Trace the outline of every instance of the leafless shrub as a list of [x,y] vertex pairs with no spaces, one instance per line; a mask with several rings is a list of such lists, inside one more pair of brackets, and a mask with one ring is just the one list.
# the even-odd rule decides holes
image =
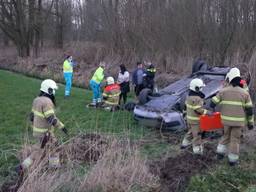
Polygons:
[[[48,167],[48,156],[47,152],[43,157],[38,157],[38,158],[24,178],[22,183],[18,189],[18,192],[41,192],[68,191],[72,192],[78,191],[83,192],[100,190],[104,192],[115,191],[125,192],[126,191],[131,191],[134,189],[141,189],[141,191],[149,191],[158,188],[159,184],[158,178],[151,173],[147,165],[147,161],[142,159],[135,145],[132,145],[128,139],[117,140],[117,139],[94,134],[88,134],[86,135],[80,135],[71,139],[69,142],[58,147],[57,149],[62,155],[61,157],[65,159],[61,168],[55,169]],[[23,158],[27,155],[31,148],[23,150]],[[89,168],[83,167],[84,163],[91,166]],[[80,172],[86,172],[83,174]]]
[[129,147],[129,143],[127,140],[122,146],[116,139],[112,144],[109,150],[105,152],[103,156],[92,169],[87,176],[80,187],[78,191],[87,191],[83,189],[88,189],[89,191],[93,191],[96,189],[100,189],[105,192],[112,191],[117,191],[121,192],[130,191],[135,188],[139,188],[142,191],[146,191],[154,189],[158,187],[158,180],[155,176],[150,173],[145,160],[141,159],[139,152],[135,147]]
[[250,91],[254,101],[255,101],[256,97],[255,93],[256,87],[256,81],[255,83],[256,75],[256,51],[254,51],[254,53],[251,58],[249,62],[249,69],[251,76],[251,89]]

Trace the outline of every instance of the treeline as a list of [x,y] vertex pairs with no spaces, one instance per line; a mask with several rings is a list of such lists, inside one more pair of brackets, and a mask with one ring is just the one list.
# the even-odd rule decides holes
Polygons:
[[2,36],[3,42],[7,45],[9,39],[16,45],[19,55],[23,57],[30,56],[39,56],[42,47],[50,45],[59,48],[63,48],[64,43],[76,41],[80,42],[84,41],[97,42],[103,43],[111,51],[121,55],[133,54],[139,57],[147,56],[153,58],[160,54],[164,59],[167,54],[176,57],[183,56],[204,57],[213,64],[218,65],[222,65],[227,62],[238,53],[243,63],[247,62],[251,57],[256,46],[256,0],[71,0],[0,0],[0,27],[2,31]]

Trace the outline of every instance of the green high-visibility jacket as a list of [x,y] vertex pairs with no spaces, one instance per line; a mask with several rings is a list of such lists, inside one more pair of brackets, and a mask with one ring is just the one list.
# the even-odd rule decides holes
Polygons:
[[92,78],[92,80],[99,84],[101,83],[104,78],[104,69],[101,67],[99,67],[95,72]]
[[67,60],[65,60],[63,64],[63,72],[65,73],[69,73],[67,72],[72,73],[73,72],[73,68],[72,63]]

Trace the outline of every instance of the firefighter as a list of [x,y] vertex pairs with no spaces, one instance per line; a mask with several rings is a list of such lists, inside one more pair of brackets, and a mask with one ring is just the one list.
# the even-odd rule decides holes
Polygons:
[[[247,84],[247,82],[244,77],[243,79],[240,71],[238,68],[234,67],[235,68],[231,68],[229,72],[226,76],[225,81],[226,79],[224,87],[228,86],[230,85],[229,80],[229,73],[237,74],[237,75],[241,77],[241,80],[239,86],[249,93],[249,88]],[[246,126],[244,126],[242,130],[241,137],[242,140],[244,138],[244,134],[246,131]],[[246,124],[248,124],[247,121]]]
[[68,98],[70,95],[72,85],[73,71],[73,63],[72,56],[70,55],[68,55],[65,60],[63,64],[63,70],[64,78],[66,83],[65,90],[65,98]]
[[249,88],[247,84],[247,80],[244,79],[246,78],[242,78],[240,71],[238,68],[234,67],[235,68],[231,68],[229,72],[228,72],[226,76],[225,81],[224,87],[231,85],[229,83],[229,73],[235,73],[241,77],[240,85],[239,86],[245,90],[249,92]]
[[100,62],[99,66],[95,72],[91,80],[90,81],[90,86],[93,92],[93,99],[91,104],[90,105],[95,107],[100,104],[101,104],[102,101],[101,86],[100,86],[103,80],[104,80],[104,76],[105,62]]
[[233,166],[237,164],[239,159],[239,150],[240,140],[243,128],[247,125],[249,130],[254,129],[254,120],[253,107],[251,99],[249,93],[245,89],[241,88],[241,81],[240,70],[234,68],[227,74],[227,78],[230,85],[222,89],[216,96],[212,98],[211,107],[216,107],[214,106],[219,105],[221,114],[222,122],[224,126],[224,134],[218,144],[217,149],[217,153],[218,159],[222,159],[227,151],[228,155],[229,165]]
[[[30,156],[25,159],[18,168],[18,173],[25,169],[28,169],[33,163],[38,156],[42,156],[45,148],[48,149],[56,144],[57,140],[54,135],[54,129],[57,128],[61,130],[66,134],[69,134],[63,123],[56,117],[54,109],[56,104],[55,101],[55,92],[58,88],[56,83],[50,79],[42,81],[41,85],[40,92],[39,96],[34,99],[32,106],[32,110],[30,115],[30,119],[32,123],[33,132],[33,136],[37,142],[35,145],[35,149]],[[55,163],[59,163],[58,161],[58,157],[54,157],[53,153],[50,158],[54,158]]]
[[181,147],[182,149],[188,147],[191,143],[192,140],[193,153],[198,155],[202,155],[203,153],[203,147],[201,139],[201,134],[199,126],[199,119],[200,115],[206,114],[211,115],[212,112],[208,111],[207,110],[203,108],[204,100],[205,95],[202,92],[202,90],[205,85],[201,79],[195,78],[197,79],[193,79],[190,83],[189,89],[190,89],[188,96],[185,103],[186,105],[186,115],[188,130],[182,142]]
[[107,80],[107,85],[104,90],[103,94],[104,106],[102,106],[106,109],[110,109],[108,110],[114,111],[118,108],[119,102],[119,97],[121,93],[120,86],[116,83],[115,82],[113,77],[108,77]]

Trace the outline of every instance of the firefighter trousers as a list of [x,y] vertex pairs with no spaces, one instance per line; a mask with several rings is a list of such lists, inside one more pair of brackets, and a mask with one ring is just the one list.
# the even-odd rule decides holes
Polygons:
[[228,146],[228,152],[231,154],[239,155],[239,149],[241,137],[242,132],[243,128],[244,127],[238,126],[224,126],[224,134],[221,139],[219,143],[219,144],[224,146]]
[[185,140],[191,142],[192,140],[192,145],[195,146],[200,146],[202,143],[200,131],[199,125],[197,124],[188,124],[188,131],[185,136],[184,139]]
[[36,138],[37,143],[33,145],[32,150],[32,151],[28,157],[22,162],[22,167],[26,169],[27,169],[33,165],[39,163],[41,159],[45,157],[45,155],[48,155],[49,161],[50,165],[51,163],[51,161],[60,159],[59,158],[59,154],[55,152],[55,150],[54,149],[57,144],[57,140],[55,136],[53,135],[52,134],[49,140],[43,149],[41,148],[41,144],[43,139],[43,135],[41,136],[34,137]]

